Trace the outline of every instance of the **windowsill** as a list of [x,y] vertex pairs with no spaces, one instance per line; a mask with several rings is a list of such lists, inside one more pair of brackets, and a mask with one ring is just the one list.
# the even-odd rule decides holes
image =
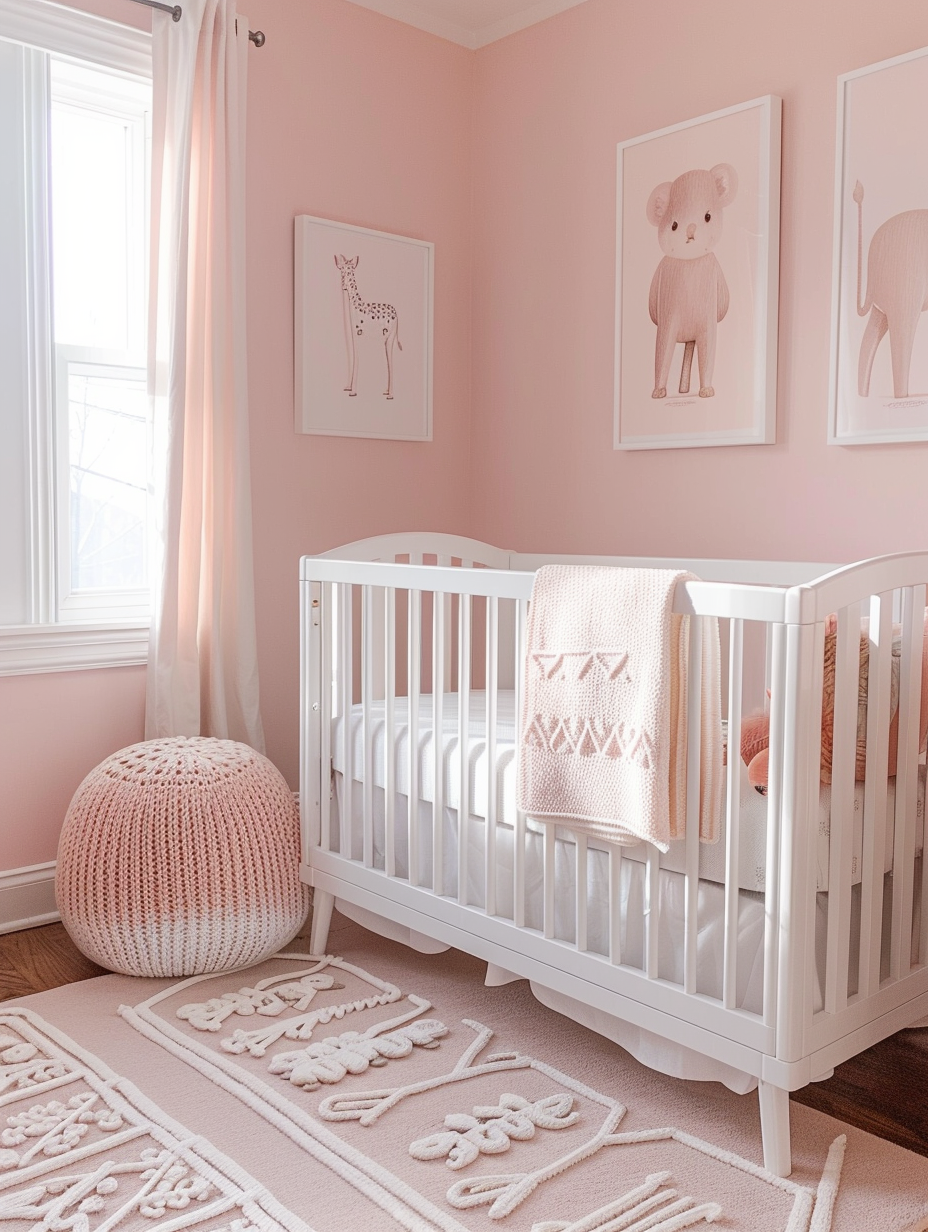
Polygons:
[[149,632],[148,622],[99,622],[0,626],[0,676],[140,665],[147,663]]

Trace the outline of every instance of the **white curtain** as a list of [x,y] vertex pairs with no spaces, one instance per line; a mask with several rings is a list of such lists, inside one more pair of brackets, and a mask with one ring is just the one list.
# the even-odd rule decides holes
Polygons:
[[245,116],[248,19],[236,17],[235,0],[184,0],[182,18],[176,24],[167,13],[153,12],[152,280],[150,308],[150,383],[155,398],[156,456],[162,458],[164,500],[156,550],[152,629],[147,682],[146,738],[199,734],[241,740],[263,751],[263,734],[258,704],[248,430],[244,274]]

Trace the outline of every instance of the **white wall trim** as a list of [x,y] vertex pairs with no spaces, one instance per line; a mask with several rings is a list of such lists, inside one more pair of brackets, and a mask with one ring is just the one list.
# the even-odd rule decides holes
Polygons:
[[61,918],[56,905],[54,882],[55,876],[55,861],[0,872],[0,934],[54,922]]
[[149,630],[147,625],[117,623],[85,625],[60,623],[49,625],[25,625],[0,628],[0,676],[138,665],[145,664],[148,656]]
[[586,1],[584,0],[538,0],[506,18],[486,26],[477,28],[461,25],[443,18],[409,0],[350,0],[354,3],[441,37],[470,49],[475,50]]
[[0,37],[55,53],[74,56],[109,67],[132,72],[144,77],[151,77],[151,36],[149,32],[106,19],[45,0],[0,0]]

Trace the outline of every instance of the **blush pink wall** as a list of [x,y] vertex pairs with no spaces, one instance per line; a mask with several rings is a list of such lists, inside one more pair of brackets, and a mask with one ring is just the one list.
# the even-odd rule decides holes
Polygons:
[[[475,148],[474,383],[474,535],[519,549],[841,561],[924,545],[928,536],[928,447],[924,446],[826,447],[837,75],[928,43],[924,9],[905,0],[833,0],[655,5],[627,0],[590,0],[564,13],[477,52]],[[612,451],[616,142],[769,93],[784,99],[778,431],[776,445],[625,453]]]
[[144,738],[144,667],[127,667],[95,671],[88,670],[2,677],[0,685],[0,869],[11,869],[43,863],[55,857],[60,827],[72,795],[86,774],[112,752]]
[[[300,555],[388,529],[430,527],[465,533],[469,500],[471,137],[474,53],[341,0],[251,0],[239,6],[268,38],[263,49],[249,48],[248,117],[248,311],[255,562],[262,707],[269,755],[296,787],[298,779],[298,563]],[[298,436],[293,431],[293,217],[303,212],[435,242],[434,443],[409,443]],[[54,859],[63,812],[82,777],[107,754],[143,738],[144,669],[121,669],[0,678],[0,870]],[[77,0],[76,6],[144,28],[150,13],[126,0]]]

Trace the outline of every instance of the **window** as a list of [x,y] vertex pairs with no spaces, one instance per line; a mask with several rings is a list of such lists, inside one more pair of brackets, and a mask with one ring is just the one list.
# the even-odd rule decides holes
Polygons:
[[146,386],[147,218],[151,96],[149,36],[100,19],[33,0],[0,0],[0,317],[0,365],[8,376],[0,402],[0,555],[4,580],[0,590],[0,672],[143,661],[149,601],[147,554],[151,505],[151,422]]

